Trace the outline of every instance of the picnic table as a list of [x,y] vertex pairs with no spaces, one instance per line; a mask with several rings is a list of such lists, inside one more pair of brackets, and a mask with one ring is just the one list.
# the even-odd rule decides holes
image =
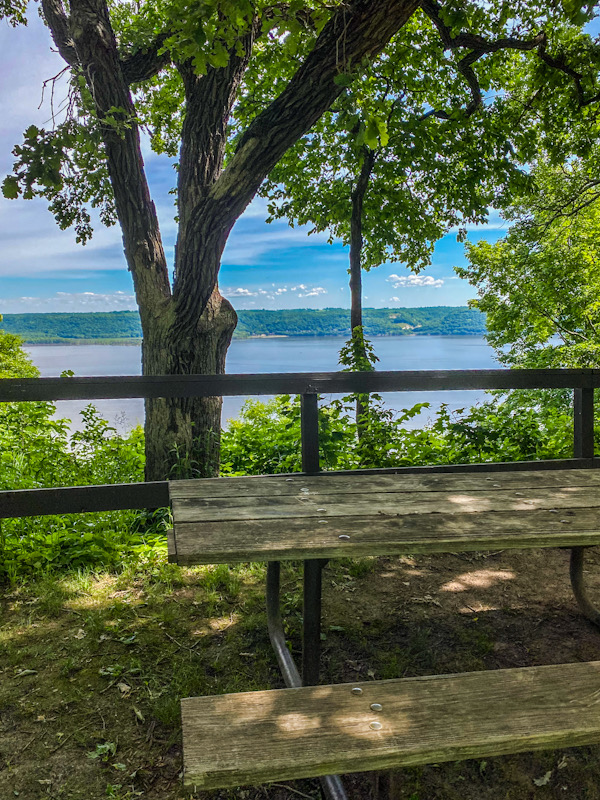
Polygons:
[[[267,603],[269,634],[288,688],[182,700],[185,785],[206,789],[305,777],[322,777],[328,798],[345,798],[343,784],[333,773],[387,769],[402,766],[600,742],[600,662],[559,665],[327,686],[318,686],[322,568],[329,558],[555,547],[572,547],[571,576],[575,595],[586,616],[598,624],[600,616],[586,594],[583,579],[583,549],[600,543],[600,472],[592,469],[549,469],[514,472],[486,471],[444,474],[305,474],[172,481],[169,485],[174,527],[169,535],[169,560],[182,565],[267,560]],[[283,559],[304,561],[303,667],[302,678],[286,646],[279,605],[279,564]]]

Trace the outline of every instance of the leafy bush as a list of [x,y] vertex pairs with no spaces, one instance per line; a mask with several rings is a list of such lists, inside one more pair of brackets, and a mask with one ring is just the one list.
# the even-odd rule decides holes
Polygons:
[[[300,398],[281,395],[266,403],[250,400],[245,403],[238,419],[230,421],[229,428],[222,431],[221,448],[221,471],[222,475],[270,474],[301,471],[301,443]],[[319,432],[321,464],[324,468],[336,469],[345,450],[352,445],[353,429],[347,429],[347,417],[333,404],[319,410]]]
[[[320,408],[320,440],[321,464],[324,469],[348,469],[550,459],[571,457],[573,442],[572,412],[563,406],[516,405],[514,399],[494,398],[478,406],[453,412],[443,405],[430,423],[419,429],[406,425],[428,404],[419,404],[396,413],[371,396],[371,403],[360,422],[361,434],[359,439],[351,400],[336,400]],[[301,467],[300,442],[300,406],[298,398],[279,397],[267,403],[248,401],[239,416],[222,435],[222,474],[264,474],[299,471]]]
[[[119,436],[91,405],[82,412],[84,428],[69,437],[69,420],[52,418],[56,407],[48,402],[0,403],[0,489],[32,489],[48,487],[143,481],[144,452],[143,431],[138,427],[126,436]],[[137,552],[149,544],[162,543],[163,526],[159,522],[144,532],[137,513],[130,511],[90,514],[32,517],[2,520],[0,530],[0,579],[53,569],[117,566],[125,556]],[[0,377],[35,377],[38,373],[22,349],[19,338],[0,332]]]

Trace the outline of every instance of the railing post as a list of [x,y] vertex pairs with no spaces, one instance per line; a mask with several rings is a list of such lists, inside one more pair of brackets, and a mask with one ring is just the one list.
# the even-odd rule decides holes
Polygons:
[[[321,560],[304,560],[303,617],[303,637],[302,676],[304,685],[316,685],[319,680],[322,582],[321,578],[322,564]],[[308,474],[316,474],[320,471],[319,454],[318,397],[316,393],[301,395],[301,428],[302,450],[302,470]]]
[[302,458],[302,469],[305,473],[314,474],[320,471],[319,448],[318,401],[318,395],[315,393],[301,395],[301,436]]
[[578,388],[574,390],[574,458],[585,459],[594,457],[594,388]]

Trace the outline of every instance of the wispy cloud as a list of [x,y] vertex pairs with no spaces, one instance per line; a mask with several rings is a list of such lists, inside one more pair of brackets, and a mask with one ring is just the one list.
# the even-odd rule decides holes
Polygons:
[[327,294],[327,290],[323,287],[316,286],[314,287],[310,287],[304,284],[300,284],[291,288],[290,292],[296,292],[298,297],[311,297],[318,296],[323,294]]
[[258,298],[271,301],[278,299],[285,295],[289,298],[293,296],[300,298],[317,297],[328,293],[324,287],[318,286],[312,286],[305,284],[299,284],[291,287],[285,286],[276,287],[273,283],[270,288],[227,287],[223,287],[222,291],[225,296],[229,298],[247,299],[252,298]]
[[510,223],[503,218],[498,210],[491,208],[490,207],[487,220],[485,224],[474,223],[470,222],[460,226],[456,226],[450,229],[449,234],[456,234],[461,228],[469,232],[477,232],[481,233],[486,230],[500,230],[504,229],[508,231]]
[[[439,288],[444,285],[444,279],[436,279],[431,276],[419,275],[414,275],[400,276],[396,274],[391,274],[386,280],[392,283],[393,288],[411,288],[422,287]],[[397,300],[397,298],[393,298],[392,299]]]
[[58,292],[53,296],[45,298],[24,296],[16,298],[3,300],[0,304],[0,313],[28,313],[43,312],[47,313],[66,312],[133,310],[137,308],[134,295],[119,291],[107,294],[88,292],[74,293]]
[[250,218],[243,217],[236,225],[231,234],[224,252],[223,263],[239,265],[254,265],[264,256],[273,251],[281,251],[291,248],[321,246],[327,242],[327,234],[308,235],[308,227],[291,228],[284,222],[275,222],[268,226],[260,227],[252,224],[260,214],[249,214]]

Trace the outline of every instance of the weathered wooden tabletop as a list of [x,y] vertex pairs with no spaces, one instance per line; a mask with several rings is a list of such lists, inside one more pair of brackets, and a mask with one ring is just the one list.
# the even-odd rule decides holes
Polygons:
[[221,563],[251,560],[305,559],[426,552],[452,552],[506,548],[551,547],[600,544],[600,470],[543,470],[537,471],[494,473],[366,475],[265,476],[174,481],[169,484],[175,526],[169,537],[169,559],[180,564]]

